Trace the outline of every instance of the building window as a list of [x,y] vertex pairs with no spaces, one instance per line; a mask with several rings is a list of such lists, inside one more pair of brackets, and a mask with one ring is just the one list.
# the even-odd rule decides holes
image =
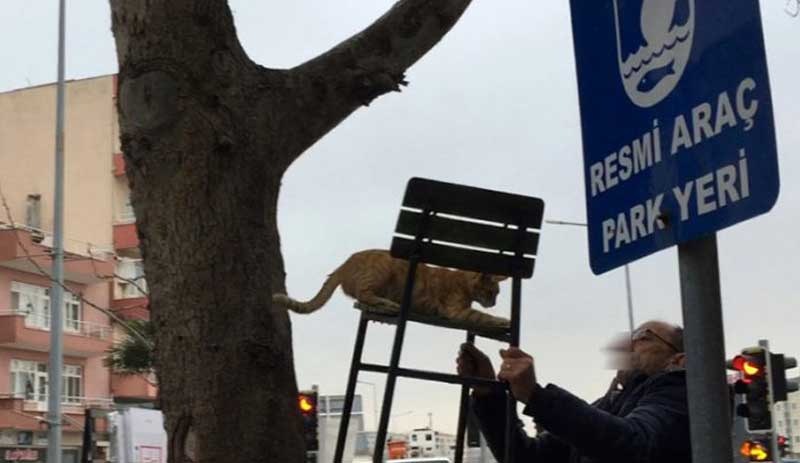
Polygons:
[[37,230],[41,229],[41,194],[30,194],[27,196],[26,211],[26,225],[31,228]]
[[417,436],[416,434],[412,434],[411,437],[412,442],[417,442]]
[[[21,397],[27,400],[45,401],[47,385],[47,375],[45,366],[36,362],[20,360],[12,360],[10,370],[11,385],[12,393],[17,397]],[[39,366],[43,367],[40,372]]]
[[425,435],[426,441],[431,441],[432,439],[432,434],[428,433]]
[[[49,288],[17,282],[11,282],[11,307],[14,312],[25,315],[25,325],[29,327],[50,330],[50,305]],[[65,331],[79,332],[82,315],[80,298],[66,291],[63,296],[64,312],[64,327]]]
[[50,308],[49,289],[33,285],[16,282],[12,282],[11,287],[11,307],[14,311],[25,315],[25,326],[44,329],[49,329],[50,325]]
[[121,278],[119,279],[121,294],[122,298],[130,298],[146,296],[147,284],[145,277],[143,261],[132,259],[122,259],[117,266],[117,275]]
[[122,208],[119,213],[119,220],[123,222],[134,222],[136,219],[135,213],[131,201],[130,195],[129,193]]
[[64,293],[63,297],[64,299],[64,327],[65,331],[80,332],[80,325],[82,317],[81,314],[81,303],[78,297],[71,293]]
[[329,397],[328,413],[342,413],[344,408],[344,401],[345,403],[344,397]]
[[[12,359],[10,368],[11,374],[11,388],[14,395],[31,401],[46,402],[48,393],[48,383],[47,364],[38,362],[25,360]],[[82,386],[82,367],[74,365],[63,365],[62,403],[80,403]]]
[[80,366],[70,365],[65,365],[63,371],[63,388],[62,395],[64,403],[80,403],[82,380],[82,369]]

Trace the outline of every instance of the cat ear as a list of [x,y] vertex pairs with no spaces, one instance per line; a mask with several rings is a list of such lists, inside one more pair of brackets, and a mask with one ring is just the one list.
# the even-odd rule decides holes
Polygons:
[[509,276],[504,276],[494,275],[491,277],[493,282],[501,282],[509,278],[507,277]]

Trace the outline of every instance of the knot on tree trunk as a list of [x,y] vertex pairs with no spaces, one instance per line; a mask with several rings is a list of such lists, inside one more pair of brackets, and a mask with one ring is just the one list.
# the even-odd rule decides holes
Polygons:
[[369,67],[360,67],[354,72],[353,87],[353,93],[355,98],[365,106],[369,106],[372,101],[378,97],[389,92],[401,92],[401,86],[408,86],[404,72],[393,72],[385,68]]
[[160,70],[146,72],[136,77],[123,78],[120,90],[120,109],[129,124],[139,129],[150,132],[167,127],[176,120],[179,114],[179,87],[175,78],[167,72]]

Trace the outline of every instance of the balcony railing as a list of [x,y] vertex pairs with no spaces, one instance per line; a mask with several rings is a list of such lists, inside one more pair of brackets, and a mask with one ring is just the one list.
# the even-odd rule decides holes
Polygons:
[[[113,404],[113,398],[109,397],[95,397],[71,396],[63,395],[61,404],[66,407],[78,407],[82,409],[89,408],[112,408]],[[48,410],[48,394],[22,393],[10,393],[0,395],[0,400],[7,399],[16,399],[25,401],[23,407],[25,411],[39,411],[43,412]]]
[[[100,261],[112,261],[114,254],[113,246],[101,246],[91,243],[64,237],[64,244],[65,251],[78,257],[89,258]],[[51,232],[46,230],[21,224],[11,224],[0,221],[0,230],[17,230],[30,233],[32,242],[40,246],[47,248],[52,248],[53,244],[53,236]],[[36,250],[28,249],[33,254],[37,254]],[[67,260],[71,257],[67,255]]]
[[[110,340],[113,333],[111,326],[86,321],[64,318],[64,333],[67,334],[103,340]],[[31,313],[23,310],[8,310],[0,311],[0,316],[7,315],[15,315],[25,317],[25,328],[37,329],[45,331],[50,331],[50,316]]]

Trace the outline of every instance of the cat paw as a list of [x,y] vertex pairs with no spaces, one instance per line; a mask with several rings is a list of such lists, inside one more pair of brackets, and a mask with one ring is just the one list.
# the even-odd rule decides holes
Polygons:
[[508,329],[510,329],[511,325],[511,324],[510,320],[506,319],[498,318],[498,319],[491,321],[493,322],[489,325],[493,328]]
[[391,303],[393,304],[381,304],[380,306],[386,313],[395,314],[399,314],[400,312],[400,305],[395,303]]

